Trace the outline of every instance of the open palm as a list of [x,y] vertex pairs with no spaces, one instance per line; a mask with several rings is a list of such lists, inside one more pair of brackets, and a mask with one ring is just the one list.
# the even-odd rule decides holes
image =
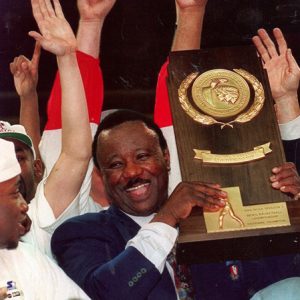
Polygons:
[[263,62],[263,66],[267,72],[270,84],[272,95],[275,101],[289,94],[296,93],[299,85],[300,74],[300,70],[298,65],[287,46],[286,42],[280,29],[275,28],[273,32],[277,42],[279,51],[277,51],[275,45],[267,33],[263,28],[258,31],[258,36],[253,37],[253,41],[261,57]]
[[294,93],[297,91],[299,84],[299,72],[293,72],[293,68],[290,67],[287,57],[288,53],[285,53],[273,58],[265,63],[264,62],[264,67],[267,71],[270,84],[272,93],[274,99],[278,99],[282,97],[288,93]]
[[32,31],[28,34],[38,41],[44,49],[58,56],[61,56],[70,53],[74,52],[76,49],[76,39],[74,34],[69,24],[66,20],[63,14],[60,4],[58,0],[53,0],[54,8],[52,6],[50,0],[44,0],[40,1],[36,0],[31,0],[33,13],[35,19],[39,28],[40,33]]

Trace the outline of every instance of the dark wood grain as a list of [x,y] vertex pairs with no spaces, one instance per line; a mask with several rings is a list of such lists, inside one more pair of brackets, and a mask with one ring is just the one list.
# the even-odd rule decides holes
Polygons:
[[[273,167],[281,165],[285,160],[283,149],[267,77],[256,54],[254,47],[250,46],[223,48],[195,51],[185,51],[171,53],[170,58],[168,84],[174,128],[182,176],[183,180],[193,180],[218,183],[225,187],[240,186],[243,204],[247,205],[280,202],[290,200],[287,196],[271,187],[269,179]],[[198,72],[203,73],[209,69],[227,69],[242,68],[256,76],[264,86],[266,100],[263,108],[259,115],[249,122],[244,124],[234,124],[234,128],[227,128],[221,129],[219,125],[205,126],[194,121],[183,111],[178,100],[178,89],[182,81],[192,72]],[[258,256],[281,254],[292,251],[299,250],[300,226],[300,207],[298,203],[288,202],[291,226],[219,233],[207,233],[202,212],[197,208],[189,218],[180,224],[180,233],[178,245],[178,261],[190,263],[237,258],[254,258]],[[251,151],[255,146],[271,142],[272,153],[260,160],[242,164],[230,165],[209,165],[193,158],[194,156],[193,148],[209,150],[216,154],[228,154]]]
[[[169,75],[169,82],[172,113],[182,176],[183,180],[197,180],[220,183],[224,187],[240,186],[240,188],[244,205],[277,202],[288,200],[283,194],[271,188],[269,180],[272,168],[282,164],[285,158],[275,115],[273,104],[265,74],[258,59],[254,47],[247,47],[222,48],[198,51],[189,51],[172,53],[170,58]],[[190,73],[197,71],[202,73],[208,70],[217,68],[225,69],[242,68],[254,75],[261,81],[265,88],[266,101],[262,110],[259,115],[249,122],[242,124],[235,123],[233,128],[226,127],[221,129],[220,125],[205,126],[192,120],[182,109],[178,100],[177,91],[180,84]],[[194,158],[193,148],[209,150],[215,154],[230,154],[250,151],[256,146],[263,144],[271,141],[272,153],[260,160],[243,164],[229,165],[213,165],[205,164]]]

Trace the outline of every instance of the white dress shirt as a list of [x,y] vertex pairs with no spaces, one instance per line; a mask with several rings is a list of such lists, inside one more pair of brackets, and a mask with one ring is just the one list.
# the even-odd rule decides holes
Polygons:
[[[134,216],[126,214],[128,216],[139,225],[142,226],[137,235],[127,242],[126,248],[130,246],[134,247],[142,254],[151,262],[152,262],[161,274],[162,274],[165,265],[172,279],[176,293],[177,293],[173,269],[167,261],[167,257],[173,248],[176,242],[178,235],[178,230],[164,223],[160,222],[156,222],[148,223],[154,218],[155,214],[146,217]],[[177,295],[177,299],[179,299],[178,294]]]

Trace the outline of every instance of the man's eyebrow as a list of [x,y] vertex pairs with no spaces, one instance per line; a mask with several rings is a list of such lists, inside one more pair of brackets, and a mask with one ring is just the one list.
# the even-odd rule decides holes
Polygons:
[[15,148],[15,152],[25,152],[25,149],[22,147],[18,146]]
[[116,154],[110,154],[106,156],[107,157],[103,159],[103,163],[109,163],[114,159],[118,157],[118,155]]
[[20,188],[19,187],[21,183],[21,179],[19,179],[19,180],[15,182],[13,186],[16,188]]

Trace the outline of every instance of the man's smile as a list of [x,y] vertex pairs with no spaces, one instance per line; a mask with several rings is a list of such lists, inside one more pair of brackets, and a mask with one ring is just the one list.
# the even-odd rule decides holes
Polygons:
[[139,183],[137,183],[133,185],[132,186],[125,189],[126,193],[132,198],[143,198],[148,195],[148,194],[150,187],[150,183],[148,180],[147,182]]

